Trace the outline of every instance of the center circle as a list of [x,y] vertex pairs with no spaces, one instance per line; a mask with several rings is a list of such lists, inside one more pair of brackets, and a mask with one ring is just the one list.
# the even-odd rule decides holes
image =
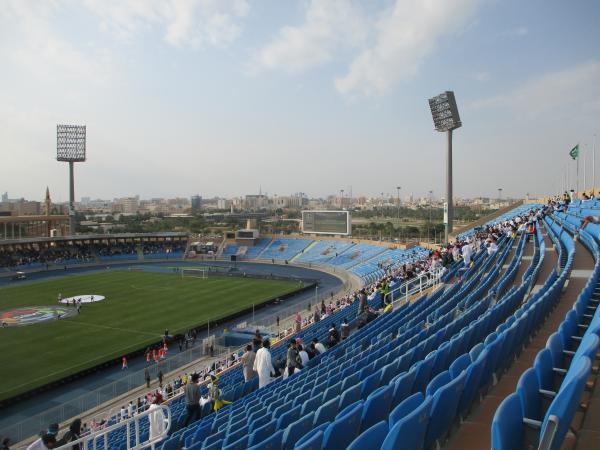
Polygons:
[[64,304],[71,305],[81,303],[81,304],[88,303],[93,303],[105,300],[105,296],[94,294],[87,294],[83,295],[79,295],[66,298],[59,297],[59,303]]

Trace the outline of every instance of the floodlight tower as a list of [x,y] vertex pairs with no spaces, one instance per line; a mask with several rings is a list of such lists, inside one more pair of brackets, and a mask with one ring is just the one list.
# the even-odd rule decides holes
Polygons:
[[70,234],[75,234],[76,230],[75,210],[74,173],[74,162],[84,162],[86,159],[86,125],[65,125],[57,124],[57,161],[68,162],[69,164],[70,187],[69,206],[69,218]]
[[452,175],[452,131],[462,126],[459,115],[453,91],[446,91],[441,94],[428,100],[436,131],[441,132],[446,132],[447,136],[446,188],[445,223],[445,243],[449,242],[449,235],[452,231],[453,223],[453,194],[452,190],[453,186]]

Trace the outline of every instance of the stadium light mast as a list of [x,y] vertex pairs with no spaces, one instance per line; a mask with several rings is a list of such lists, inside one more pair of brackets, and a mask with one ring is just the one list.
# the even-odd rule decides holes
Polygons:
[[501,202],[502,198],[502,194],[503,188],[498,188],[498,199],[499,203]]
[[452,159],[452,131],[462,126],[459,115],[453,91],[446,91],[441,94],[428,100],[436,131],[441,132],[446,132],[447,136],[446,186],[446,201],[444,218],[445,224],[445,243],[449,242],[449,235],[452,231],[453,227],[453,200]]
[[399,186],[396,187],[397,191],[397,216],[398,222],[400,219],[400,193],[401,187]]
[[70,234],[74,235],[76,232],[75,207],[74,174],[74,162],[84,162],[86,159],[86,125],[65,125],[57,124],[57,161],[65,162],[69,162],[69,184],[70,188],[69,195],[69,222]]

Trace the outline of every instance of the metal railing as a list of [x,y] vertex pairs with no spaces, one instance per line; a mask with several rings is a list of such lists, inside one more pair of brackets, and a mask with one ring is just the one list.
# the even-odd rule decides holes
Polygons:
[[[78,447],[84,450],[97,450],[99,441],[103,444],[101,448],[105,450],[109,448],[109,433],[113,433],[123,429],[125,433],[123,439],[127,450],[138,450],[149,447],[153,450],[155,445],[167,436],[171,426],[172,418],[170,408],[163,405],[156,405],[156,407],[148,410],[129,418],[70,442],[60,447],[55,448],[54,450],[69,450]],[[148,421],[155,421],[158,414],[159,428],[156,435],[152,436],[148,433],[147,438],[142,428],[141,419],[147,418]]]
[[418,275],[417,277],[407,281],[395,288],[386,295],[385,302],[389,304],[390,302],[394,310],[408,302],[412,296],[420,294],[429,289],[435,290],[442,285],[443,270],[431,270]]

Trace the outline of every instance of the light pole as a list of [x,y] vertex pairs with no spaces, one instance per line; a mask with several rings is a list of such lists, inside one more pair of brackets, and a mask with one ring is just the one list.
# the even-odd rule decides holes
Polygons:
[[454,94],[451,90],[445,92],[428,100],[436,131],[441,132],[446,132],[447,136],[446,186],[445,224],[445,243],[449,242],[449,235],[452,231],[453,222],[452,161],[452,131],[462,126],[459,115]]
[[400,193],[401,187],[399,186],[396,187],[397,191],[397,217],[399,223],[400,221]]
[[503,190],[502,188],[498,188],[498,202],[500,203],[502,199],[502,190]]
[[57,127],[57,161],[65,162],[69,162],[69,224],[70,234],[73,235],[76,233],[75,201],[74,184],[74,162],[84,162],[86,159],[86,126],[72,125],[58,125]]
[[341,189],[340,192],[340,204],[342,211],[344,208],[344,203],[343,205],[344,198],[343,193],[344,195],[344,189]]
[[385,193],[381,192],[381,216],[383,219],[384,215],[384,211],[383,213],[384,205],[384,194]]
[[[429,227],[431,226],[432,218],[432,198],[433,190],[429,190],[429,216],[428,235],[428,241],[429,239]],[[435,227],[434,229],[434,237],[435,235]]]

